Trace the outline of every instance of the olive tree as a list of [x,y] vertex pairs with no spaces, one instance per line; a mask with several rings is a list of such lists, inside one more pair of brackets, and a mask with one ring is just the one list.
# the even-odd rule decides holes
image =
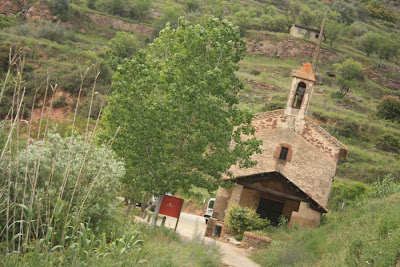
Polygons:
[[208,20],[205,26],[191,25],[181,18],[176,29],[171,29],[168,24],[154,41],[145,51],[140,51],[133,60],[124,62],[113,77],[114,92],[111,97],[104,117],[106,124],[105,135],[110,136],[119,129],[113,144],[113,149],[124,158],[128,168],[134,169],[134,184],[141,183],[143,189],[159,196],[152,222],[154,227],[163,196],[167,192],[174,193],[178,190],[187,191],[193,186],[215,190],[222,180],[223,175],[229,174],[226,170],[233,164],[239,164],[242,168],[251,166],[256,163],[250,159],[251,155],[259,150],[260,141],[251,136],[241,138],[253,133],[254,129],[249,126],[252,117],[250,113],[239,109],[237,94],[243,85],[235,73],[246,49],[245,43],[240,36],[239,29],[226,20],[212,18]]
[[360,80],[363,78],[362,73],[362,64],[351,59],[348,59],[341,63],[334,64],[335,69],[339,72],[338,73],[337,83],[340,89],[340,93],[344,96],[349,92],[350,88],[355,87],[357,84],[358,80]]

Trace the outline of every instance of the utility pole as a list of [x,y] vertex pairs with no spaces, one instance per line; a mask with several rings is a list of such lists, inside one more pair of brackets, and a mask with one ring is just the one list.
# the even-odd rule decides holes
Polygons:
[[325,26],[325,22],[328,10],[328,8],[327,7],[323,18],[322,24],[320,30],[320,31],[316,48],[316,52],[314,54],[313,63],[312,61],[312,66],[314,73],[317,73],[317,66],[320,53],[322,40],[324,27]]

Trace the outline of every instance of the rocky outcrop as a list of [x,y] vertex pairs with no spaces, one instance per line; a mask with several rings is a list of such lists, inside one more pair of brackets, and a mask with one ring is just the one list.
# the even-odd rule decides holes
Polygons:
[[[291,36],[281,39],[277,39],[273,36],[269,36],[268,34],[263,34],[255,40],[249,40],[247,44],[247,53],[258,54],[285,59],[290,58],[302,58],[307,59],[312,58],[312,56],[316,46],[316,44],[311,42],[295,38]],[[324,49],[321,49],[321,58],[328,59],[335,62],[339,55],[338,53]]]
[[90,13],[88,14],[87,14],[91,21],[92,21],[97,25],[103,27],[107,27],[116,29],[124,31],[127,31],[142,35],[151,35],[153,32],[153,27],[146,25],[140,24],[136,24],[128,23],[122,20],[98,14]]
[[258,81],[257,81],[250,79],[245,79],[246,84],[250,85],[251,87],[263,90],[270,91],[285,91],[285,90],[276,86],[269,84]]
[[0,14],[6,15],[6,16],[10,15],[15,14],[21,11],[21,6],[20,6],[13,1],[7,0],[3,1],[0,1]]
[[36,20],[47,21],[51,20],[55,21],[57,20],[57,16],[53,16],[51,13],[51,12],[47,6],[42,5],[38,5],[36,6],[32,6],[25,12],[24,13],[25,18],[27,19]]

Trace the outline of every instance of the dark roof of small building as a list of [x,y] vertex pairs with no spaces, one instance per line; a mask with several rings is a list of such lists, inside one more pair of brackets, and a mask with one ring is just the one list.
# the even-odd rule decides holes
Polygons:
[[320,31],[321,30],[314,27],[307,26],[303,26],[298,24],[294,24],[293,26],[309,30],[316,32],[318,32],[319,34]]

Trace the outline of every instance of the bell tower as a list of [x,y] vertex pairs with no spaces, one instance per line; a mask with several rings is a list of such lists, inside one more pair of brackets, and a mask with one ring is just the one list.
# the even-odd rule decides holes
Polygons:
[[293,79],[290,92],[286,106],[285,113],[288,117],[288,127],[300,133],[303,130],[305,117],[307,113],[312,94],[315,84],[316,80],[312,70],[312,66],[309,62],[304,65],[298,70],[292,74]]

